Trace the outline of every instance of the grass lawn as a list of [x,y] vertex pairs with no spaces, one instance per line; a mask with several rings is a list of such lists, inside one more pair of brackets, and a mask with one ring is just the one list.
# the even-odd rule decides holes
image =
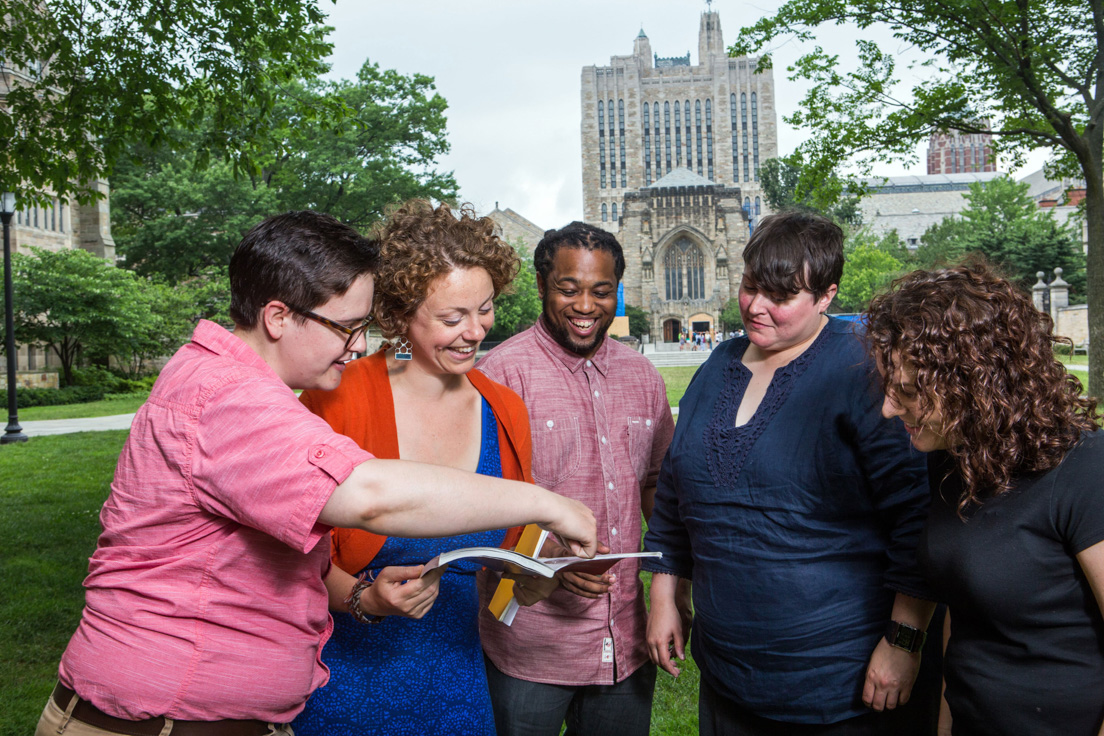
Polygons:
[[[0,447],[0,501],[6,510],[0,518],[0,629],[0,736],[24,736],[32,732],[56,678],[58,661],[79,620],[83,599],[82,581],[100,529],[97,515],[106,497],[126,431],[104,431],[33,438],[28,443]],[[653,734],[697,734],[697,670],[688,659],[678,680],[659,671],[652,720]]]
[[27,421],[83,418],[107,416],[134,413],[148,398],[148,393],[139,393],[118,398],[78,404],[73,404],[19,408],[19,419]]
[[676,367],[663,367],[657,368],[666,385],[668,400],[671,407],[676,406],[681,398],[699,366],[678,366]]
[[97,515],[107,495],[114,467],[126,435],[125,430],[34,438],[30,442],[0,447],[0,502],[5,508],[0,520],[0,646],[4,661],[0,671],[0,736],[25,736],[32,733],[56,678],[58,661],[78,621],[83,603],[82,581],[100,529]]

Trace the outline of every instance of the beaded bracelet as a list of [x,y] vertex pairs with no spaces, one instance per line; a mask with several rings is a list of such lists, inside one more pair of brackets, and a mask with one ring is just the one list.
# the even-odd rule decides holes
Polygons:
[[350,614],[359,622],[365,624],[378,624],[385,618],[381,615],[370,616],[363,611],[360,606],[360,598],[363,592],[373,585],[375,581],[375,573],[370,571],[357,576],[357,581],[344,602]]

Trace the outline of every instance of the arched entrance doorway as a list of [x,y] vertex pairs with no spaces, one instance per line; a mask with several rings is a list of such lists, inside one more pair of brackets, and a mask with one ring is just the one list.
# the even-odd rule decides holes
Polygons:
[[673,342],[678,342],[681,329],[681,322],[677,319],[669,319],[664,321],[663,328],[664,342],[672,343]]

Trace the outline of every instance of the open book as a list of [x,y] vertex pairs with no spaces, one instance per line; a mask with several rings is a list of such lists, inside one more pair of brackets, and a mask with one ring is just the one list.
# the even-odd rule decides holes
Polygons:
[[659,557],[663,554],[659,552],[640,552],[597,555],[593,558],[585,558],[573,556],[550,558],[535,558],[513,551],[495,547],[473,547],[458,549],[439,555],[425,564],[423,574],[433,569],[461,560],[472,560],[492,570],[550,578],[558,571],[567,571],[594,574],[600,574],[605,572],[622,559],[649,557]]

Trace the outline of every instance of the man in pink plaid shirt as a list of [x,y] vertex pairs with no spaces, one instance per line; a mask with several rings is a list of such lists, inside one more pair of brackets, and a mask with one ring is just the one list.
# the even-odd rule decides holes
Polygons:
[[[533,439],[533,475],[538,484],[587,504],[596,515],[599,536],[615,552],[639,552],[641,544],[641,514],[650,515],[660,465],[674,431],[663,379],[646,358],[606,335],[616,313],[618,284],[625,268],[622,250],[614,235],[578,221],[556,231],[547,231],[533,255],[544,310],[538,324],[491,351],[478,365],[487,376],[515,390],[527,404]],[[565,720],[568,734],[648,734],[655,673],[645,646],[646,618],[638,561],[625,559],[605,575],[563,574],[557,578],[561,586],[546,600],[518,611],[511,627],[483,611],[480,623],[496,725],[500,736],[558,735]]]
[[[293,389],[335,389],[352,354],[363,352],[373,296],[373,271],[379,258],[377,245],[327,215],[295,211],[262,222],[247,233],[230,263],[232,332],[202,320],[190,341],[169,361],[133,424],[100,518],[103,530],[90,563],[82,619],[61,660],[59,678],[35,734],[172,734],[176,736],[247,736],[292,733],[286,725],[329,675],[318,654],[333,629],[323,579],[330,565],[328,533],[333,525],[397,536],[442,536],[539,522],[591,556],[596,548],[594,518],[585,506],[527,484],[398,460],[377,460],[301,406]],[[365,618],[356,596],[333,603]]]

